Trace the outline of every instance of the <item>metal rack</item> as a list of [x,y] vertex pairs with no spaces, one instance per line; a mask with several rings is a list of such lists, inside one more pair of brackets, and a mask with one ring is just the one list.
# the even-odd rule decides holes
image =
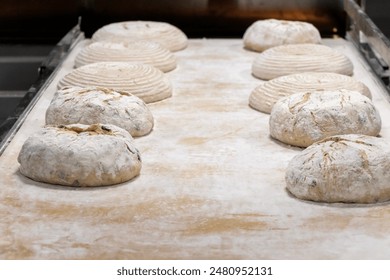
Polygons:
[[361,1],[360,6],[355,0],[344,0],[344,8],[348,16],[350,23],[348,35],[348,39],[352,41],[365,57],[367,61],[378,76],[382,80],[389,92],[390,92],[390,74],[389,70],[390,60],[390,41],[375,24],[368,15],[364,12],[365,5],[365,1]]

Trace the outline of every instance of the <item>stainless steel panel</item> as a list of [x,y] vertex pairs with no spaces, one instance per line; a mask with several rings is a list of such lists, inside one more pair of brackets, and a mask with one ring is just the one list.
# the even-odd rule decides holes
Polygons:
[[387,87],[387,88],[390,93],[390,74],[389,70],[390,62],[390,41],[381,31],[364,11],[362,7],[352,0],[344,0],[344,7],[350,19],[351,25],[348,34],[350,40],[354,42],[355,46],[364,54],[367,61],[375,72],[382,80]]
[[352,21],[354,31],[360,31],[360,42],[364,42],[367,41],[370,45],[381,57],[389,66],[390,64],[390,41],[381,31],[356,2],[352,0],[344,0],[344,4],[345,10]]

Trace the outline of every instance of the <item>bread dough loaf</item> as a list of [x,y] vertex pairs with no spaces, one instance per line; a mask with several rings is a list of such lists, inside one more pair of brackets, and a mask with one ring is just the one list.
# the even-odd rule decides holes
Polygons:
[[366,135],[377,136],[381,129],[381,119],[379,113],[374,106],[370,99],[356,92],[345,90],[338,90],[336,91],[327,91],[300,93],[291,95],[280,100],[273,106],[269,121],[270,135],[274,138],[284,143],[295,146],[306,147],[329,136],[343,134],[349,134],[353,133]]
[[309,23],[300,21],[293,21],[270,19],[258,20],[248,27],[243,36],[243,42],[246,49],[260,52],[272,47],[287,44],[295,44],[310,43],[317,44],[321,42],[321,37],[317,28],[313,25]]
[[329,72],[342,74],[351,76],[353,73],[353,65],[349,59],[349,58],[340,52],[327,46],[315,44],[295,44],[291,45],[287,45],[277,46],[266,50],[258,55],[255,59],[252,66],[252,72],[255,77],[265,80],[269,80],[281,76],[298,73],[307,72]]
[[43,128],[28,138],[23,145],[18,157],[18,162],[21,164],[19,169],[22,174],[36,181],[69,186],[91,187],[109,185],[121,183],[129,180],[140,174],[141,166],[141,160],[139,151],[135,148],[133,139],[127,131],[113,125],[98,124],[90,125],[75,124],[63,126],[48,126]]
[[91,63],[107,61],[114,61],[134,63],[149,64],[159,69],[164,72],[170,71],[176,68],[176,58],[170,51],[164,48],[159,43],[148,41],[137,41],[133,42],[124,42],[120,43],[110,42],[95,42],[88,45],[81,50],[75,59],[75,67],[79,67]]
[[256,110],[266,113],[270,113],[273,106],[278,100],[291,94],[311,91],[316,90],[329,90],[346,89],[359,92],[371,99],[371,93],[368,87],[361,82],[349,76],[333,73],[317,73],[313,72],[309,73],[303,73],[293,74],[279,77],[268,81],[256,87],[252,92],[249,98],[249,105]]
[[83,87],[96,86],[100,87],[111,88],[115,90],[128,92],[142,99],[144,102],[149,103],[162,100],[172,96],[172,88],[170,83],[161,71],[152,66],[144,64],[134,64],[123,62],[99,62],[97,63],[88,64],[72,70],[71,72],[61,79],[58,85],[59,88],[66,86],[78,86]]
[[143,101],[139,98],[126,92],[115,91],[107,88],[91,87],[87,88],[75,87],[69,86],[57,91],[46,112],[46,124],[50,125],[71,124],[75,123],[88,124],[102,123],[115,125],[124,129],[129,132],[132,136],[142,136],[147,134],[152,130],[154,122],[152,114]]
[[168,23],[152,21],[126,21],[124,22],[117,22],[106,25],[97,30],[92,36],[93,41],[129,42],[141,40],[155,41],[161,44],[162,46],[171,51],[177,51],[186,48],[188,44],[188,38],[180,29]]
[[358,203],[369,203],[382,202],[390,200],[390,146],[388,140],[370,136],[349,134],[329,137],[312,145],[293,158],[288,165],[285,178],[288,191],[298,198],[313,201],[334,203],[335,202]]

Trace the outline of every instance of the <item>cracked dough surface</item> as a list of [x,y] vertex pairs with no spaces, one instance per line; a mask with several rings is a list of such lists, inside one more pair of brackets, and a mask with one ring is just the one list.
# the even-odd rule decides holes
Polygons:
[[353,133],[366,135],[377,136],[381,129],[381,119],[379,113],[373,104],[370,99],[356,92],[345,90],[340,90],[336,91],[325,91],[301,93],[291,95],[280,100],[274,105],[270,115],[269,123],[270,135],[274,138],[284,143],[295,146],[306,147],[329,136],[341,134],[349,134]]
[[23,145],[18,157],[18,161],[20,164],[19,171],[27,177],[40,182],[69,186],[90,187],[110,185],[125,182],[139,175],[141,168],[141,161],[140,154],[134,144],[134,140],[129,133],[122,129],[113,125],[99,124],[90,125],[74,124],[73,125],[57,126],[47,126],[41,129],[27,139]]
[[127,92],[116,91],[111,89],[95,87],[84,88],[71,86],[57,90],[46,112],[46,124],[51,125],[71,124],[75,123],[86,124],[93,124],[97,123],[112,124],[122,128],[129,132],[133,137],[142,136],[148,134],[152,129],[154,124],[154,120],[151,112],[143,101],[139,98]]
[[291,44],[312,43],[317,44],[321,42],[321,37],[317,28],[313,25],[309,23],[300,21],[292,21],[272,19],[267,19],[265,20],[258,20],[248,27],[244,34],[243,39],[244,47],[254,51],[263,51],[269,48],[280,45]]
[[384,139],[370,136],[350,134],[329,137],[312,145],[293,158],[288,165],[285,178],[287,190],[296,197],[301,199],[322,202],[373,203],[378,202],[382,202],[390,200],[390,144]]

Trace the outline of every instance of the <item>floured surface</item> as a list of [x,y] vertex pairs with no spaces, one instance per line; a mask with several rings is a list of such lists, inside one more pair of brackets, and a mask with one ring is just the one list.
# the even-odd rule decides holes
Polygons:
[[[390,253],[385,248],[390,245],[390,203],[371,206],[318,204],[300,201],[289,196],[285,189],[284,175],[288,161],[302,149],[286,146],[270,139],[268,129],[268,116],[248,107],[248,98],[253,88],[263,82],[251,76],[251,65],[256,54],[243,49],[242,40],[190,40],[188,48],[176,54],[179,67],[166,75],[171,79],[174,91],[171,98],[148,105],[155,118],[155,129],[147,136],[134,139],[143,159],[141,175],[129,182],[111,187],[95,188],[69,188],[34,182],[22,176],[18,171],[17,156],[25,139],[44,124],[44,114],[54,94],[58,80],[71,70],[77,49],[66,60],[64,66],[30,114],[16,136],[0,158],[0,258],[10,259],[389,259]],[[373,95],[373,101],[379,110],[383,121],[381,136],[390,139],[390,107],[382,87],[373,77],[368,67],[350,44],[342,40],[324,40],[326,44],[346,54],[354,63],[354,77],[366,83]]]

